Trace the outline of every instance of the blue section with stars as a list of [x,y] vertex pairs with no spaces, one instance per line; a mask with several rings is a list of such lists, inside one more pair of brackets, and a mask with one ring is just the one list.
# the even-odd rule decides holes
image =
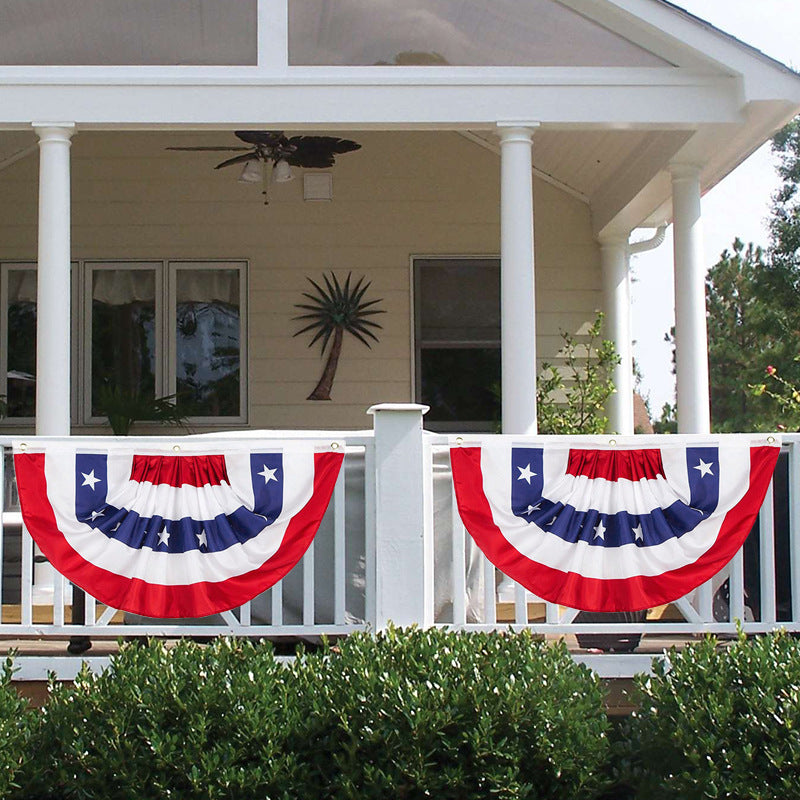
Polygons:
[[665,508],[656,508],[646,514],[634,514],[622,511],[613,514],[601,513],[595,510],[579,511],[570,505],[543,498],[543,448],[512,448],[512,487],[511,492],[512,510],[515,515],[571,543],[582,541],[594,546],[615,547],[633,543],[641,547],[657,545],[671,538],[677,538],[689,532],[713,513],[719,503],[719,464],[717,447],[687,447],[686,452],[687,471],[690,494],[689,505],[678,500]]
[[160,516],[142,517],[134,510],[112,506],[107,501],[108,491],[107,458],[106,454],[91,454],[77,453],[76,458],[75,510],[78,520],[133,548],[147,547],[163,552],[179,553],[194,550],[205,552],[220,552],[235,544],[244,542],[254,537],[276,520],[282,511],[284,478],[283,457],[281,453],[252,453],[250,459],[254,504],[252,511],[242,506],[230,514],[217,516],[208,520],[198,520],[188,517],[175,520]]

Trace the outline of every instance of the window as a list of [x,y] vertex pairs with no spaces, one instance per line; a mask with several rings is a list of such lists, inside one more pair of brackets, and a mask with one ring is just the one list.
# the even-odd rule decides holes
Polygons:
[[245,303],[245,268],[243,262],[141,262],[89,263],[85,264],[87,338],[92,342],[85,352],[86,385],[92,388],[86,400],[86,417],[99,423],[99,400],[104,386],[116,386],[153,396],[174,395],[176,404],[185,415],[198,422],[246,422],[244,376],[245,339],[243,327]]
[[0,353],[0,374],[4,380],[0,390],[0,395],[4,395],[8,406],[7,412],[8,418],[27,418],[34,417],[36,360],[35,350],[36,334],[36,272],[33,264],[3,264],[0,268],[0,296],[2,303],[0,310],[0,328],[5,345]]
[[3,0],[0,16],[0,65],[252,65],[257,63],[257,0],[111,0]]
[[103,393],[111,387],[127,393],[137,393],[153,397],[165,394],[163,383],[156,378],[164,371],[155,335],[164,326],[161,322],[162,308],[157,308],[156,298],[162,294],[160,263],[150,264],[87,264],[85,268],[87,337],[90,346],[82,348],[90,390],[86,399],[86,416],[93,421],[100,421],[102,417]]
[[189,417],[226,418],[241,416],[243,390],[241,312],[243,305],[242,283],[239,269],[233,266],[186,264],[172,264],[170,274],[174,300],[169,310],[174,317],[170,325],[175,334],[174,374],[168,388],[177,395],[178,405]]
[[416,393],[418,401],[431,406],[425,422],[432,430],[457,430],[490,431],[500,421],[500,273],[499,258],[426,258],[414,260]]
[[667,66],[667,62],[556,0],[493,0],[489,2],[466,2],[462,0],[403,0],[399,2],[376,2],[372,0],[289,0],[289,61],[290,65],[361,66],[633,66],[651,67]]
[[[186,262],[180,261],[114,262],[85,261],[73,266],[83,288],[81,307],[73,312],[73,351],[83,355],[73,365],[77,390],[73,399],[77,423],[102,423],[103,393],[111,387],[152,397],[175,395],[178,408],[196,423],[246,422],[246,264],[242,262]],[[9,418],[32,419],[35,408],[36,269],[34,264],[4,264],[0,266],[0,322],[7,345],[0,353],[0,391],[8,396]]]

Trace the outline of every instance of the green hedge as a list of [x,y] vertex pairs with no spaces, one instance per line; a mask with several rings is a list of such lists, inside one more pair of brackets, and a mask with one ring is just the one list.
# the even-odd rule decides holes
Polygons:
[[640,711],[632,718],[624,746],[627,778],[637,791],[636,797],[693,800],[703,798],[727,798],[763,800],[800,797],[800,643],[790,635],[780,633],[748,640],[743,637],[723,649],[711,638],[678,652],[671,651],[666,662],[655,667],[655,676],[638,678]]
[[0,798],[8,797],[17,785],[21,768],[29,751],[29,740],[35,715],[28,707],[28,703],[19,697],[11,683],[12,669],[12,660],[8,658],[0,666]]
[[435,630],[392,631],[376,636],[354,635],[335,647],[300,656],[291,664],[276,662],[270,646],[222,638],[205,647],[184,641],[169,650],[159,643],[125,646],[103,675],[82,672],[73,686],[52,685],[50,699],[40,715],[19,798],[209,798],[445,798],[591,798],[601,789],[608,746],[601,688],[591,672],[575,664],[564,647],[550,647],[528,635],[453,634]]
[[73,684],[53,684],[34,739],[36,757],[30,761],[20,797],[89,798],[144,800],[148,798],[267,798],[290,797],[285,788],[304,785],[302,757],[306,743],[297,739],[310,703],[298,694],[296,677],[301,670],[275,661],[270,648],[221,637],[207,647],[184,641],[169,650],[161,642],[125,645],[106,671],[97,676],[84,669]]
[[340,658],[317,661],[319,672],[318,716],[310,726],[317,751],[325,753],[318,776],[322,797],[365,798],[436,798],[462,800],[493,798],[577,798],[594,796],[603,783],[602,768],[609,748],[602,690],[592,673],[572,660],[564,646],[550,646],[526,633],[515,635],[478,634],[458,635],[435,630],[407,632],[392,630],[379,637],[355,636],[343,643]]
[[10,686],[10,661],[0,672],[0,798],[51,800],[68,798],[277,800],[300,799],[439,798],[443,800],[623,798],[754,798],[800,798],[800,644],[785,634],[738,640],[722,648],[712,638],[671,654],[652,676],[638,678],[640,711],[611,735],[598,679],[571,659],[563,645],[549,646],[527,634],[467,634],[414,630],[358,635],[287,663],[275,659],[270,645],[220,638],[207,647],[184,641],[169,649],[158,642],[126,645],[101,676],[83,671],[73,686],[52,683],[49,700],[41,712],[31,712]]

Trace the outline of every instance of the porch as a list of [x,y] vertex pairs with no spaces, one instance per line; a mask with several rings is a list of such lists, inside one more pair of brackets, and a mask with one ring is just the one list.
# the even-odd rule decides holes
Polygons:
[[[85,48],[63,52],[59,27],[41,29],[27,3],[4,35],[11,48],[0,68],[0,207],[4,208],[0,270],[0,391],[10,405],[1,440],[93,434],[103,430],[100,388],[136,390],[153,398],[177,393],[188,372],[179,345],[179,304],[225,303],[236,339],[235,366],[225,373],[226,395],[186,413],[201,430],[284,428],[261,435],[274,442],[318,436],[301,428],[352,429],[363,425],[363,408],[379,400],[427,402],[424,361],[430,351],[489,351],[502,389],[502,415],[452,413],[452,437],[423,431],[420,406],[377,406],[374,430],[338,433],[347,458],[322,530],[300,566],[262,598],[194,625],[122,617],[89,597],[75,622],[69,585],[40,559],[20,523],[12,496],[3,497],[1,638],[59,643],[82,634],[97,642],[133,635],[246,635],[293,639],[412,623],[495,630],[527,626],[546,636],[623,631],[623,625],[578,623],[575,612],[539,602],[498,576],[468,540],[455,509],[447,446],[501,418],[504,432],[524,441],[536,433],[536,379],[542,361],[558,359],[560,329],[576,335],[601,306],[620,357],[609,415],[611,431],[633,434],[629,255],[651,243],[630,244],[633,230],[673,224],[679,430],[702,437],[710,431],[700,197],[800,109],[798,75],[667,3],[638,0],[520,2],[508,14],[445,3],[418,32],[379,12],[361,38],[335,4],[256,0],[239,4],[188,4],[184,16],[161,18],[142,4],[126,4],[128,16],[107,20],[89,4],[70,2],[63,24],[78,25]],[[761,515],[761,536],[732,562],[729,601],[715,619],[713,586],[674,604],[682,619],[629,623],[624,630],[646,638],[734,632],[739,618],[750,633],[800,620],[800,594],[790,564],[800,520],[794,495],[777,503],[770,492]],[[372,281],[388,312],[380,349],[343,361],[335,402],[310,404],[303,399],[319,374],[319,355],[294,336],[294,315],[308,276],[350,269]],[[257,186],[243,187],[209,155],[167,152],[167,148],[229,150],[236,131],[263,137],[340,134],[363,146],[321,177],[333,190],[322,202],[309,202],[299,182],[274,188],[266,209]],[[486,297],[480,286],[433,287],[431,306],[436,323],[427,330],[417,282],[417,260],[492,261],[492,325],[475,326],[487,313],[466,307],[468,323],[444,319],[447,299]],[[22,655],[20,679],[53,669],[66,678],[80,661],[46,651]],[[438,30],[462,30],[457,42],[486,41],[487,24],[520,44],[520,52],[453,47]],[[642,655],[582,654],[606,674],[630,674],[650,661]],[[124,314],[138,325],[138,347],[104,338]],[[249,155],[267,176],[283,159],[255,147]],[[785,472],[798,484],[797,442],[786,437]],[[360,38],[382,46],[355,59],[346,48]],[[140,362],[122,377],[113,367],[135,350]],[[164,41],[142,61],[137,42]],[[219,52],[203,51],[210,41],[229,44]],[[386,30],[402,32],[398,41],[382,42]],[[25,313],[25,331],[10,311]],[[213,18],[213,37],[199,36]]]
[[[381,629],[388,624],[438,626],[461,630],[518,630],[526,627],[550,640],[565,637],[576,659],[587,664],[603,677],[626,677],[649,669],[651,661],[671,645],[707,633],[734,635],[739,625],[748,635],[780,628],[800,632],[800,568],[797,563],[800,532],[800,435],[784,435],[781,457],[754,530],[728,567],[728,573],[664,608],[652,609],[644,622],[582,622],[575,610],[543,602],[498,573],[466,534],[454,500],[448,448],[492,438],[484,434],[442,435],[423,430],[424,406],[387,404],[373,407],[374,429],[349,433],[284,431],[242,433],[223,441],[258,436],[276,445],[291,440],[330,437],[346,441],[345,461],[320,531],[299,565],[263,596],[215,617],[180,621],[143,619],[105,607],[87,595],[83,620],[73,605],[73,588],[37,554],[31,537],[21,528],[9,457],[5,457],[0,557],[2,561],[0,627],[3,650],[17,648],[18,681],[43,680],[50,671],[65,680],[73,678],[84,659],[94,669],[103,669],[118,637],[156,636],[169,638],[227,635],[270,638],[277,642],[343,636],[360,629]],[[598,646],[626,648],[583,638],[587,633],[618,636],[643,635],[634,652],[594,652]],[[66,655],[66,641],[75,636],[90,636],[95,647],[82,657]],[[657,446],[663,437],[636,436],[637,447]],[[127,437],[126,444],[142,447],[153,439]],[[515,443],[538,441],[535,437],[516,436]],[[0,440],[6,454],[12,443],[9,436]],[[33,446],[38,437],[25,439]]]

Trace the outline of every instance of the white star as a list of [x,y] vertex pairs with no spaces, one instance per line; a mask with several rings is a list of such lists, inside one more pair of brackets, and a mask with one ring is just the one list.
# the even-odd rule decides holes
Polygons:
[[170,537],[170,533],[166,530],[166,523],[160,533],[158,533],[159,545],[163,544],[168,546],[168,542]]
[[557,518],[557,516],[556,514],[547,524],[546,522],[546,526],[552,526],[555,522]]
[[204,529],[199,534],[195,534],[198,540],[198,548],[204,546],[208,547],[207,539],[207,535]]
[[95,484],[102,481],[101,479],[96,477],[93,469],[89,474],[81,473],[85,481],[81,485],[82,487],[88,485],[94,492],[95,488]]
[[603,524],[601,519],[597,524],[594,529],[594,538],[600,538],[604,540],[604,534],[606,530],[605,526]]
[[634,536],[635,541],[643,541],[643,535],[641,523],[634,528],[632,528],[632,532]]
[[529,504],[525,513],[526,515],[530,515],[533,511],[536,511],[541,509],[541,505],[537,504],[536,506],[530,505]]
[[105,516],[103,511],[97,511],[93,510],[91,513],[91,521],[93,522],[99,517]]
[[536,475],[536,473],[531,471],[529,464],[524,467],[517,467],[521,474],[518,476],[518,480],[525,480],[530,486],[530,479]]
[[711,469],[714,462],[707,463],[700,459],[699,460],[699,464],[693,468],[699,471],[701,478],[708,474],[713,476],[714,474]]
[[111,530],[111,532],[114,532],[118,530],[121,524],[119,521]]
[[275,474],[277,472],[277,468],[273,469],[268,469],[264,464],[262,472],[256,473],[264,477],[265,483],[266,484],[273,480],[277,482],[278,480]]

